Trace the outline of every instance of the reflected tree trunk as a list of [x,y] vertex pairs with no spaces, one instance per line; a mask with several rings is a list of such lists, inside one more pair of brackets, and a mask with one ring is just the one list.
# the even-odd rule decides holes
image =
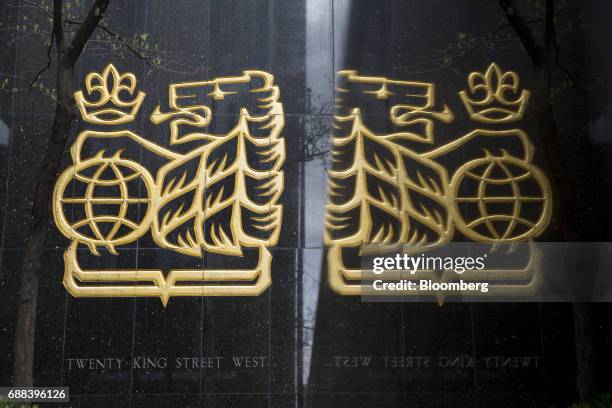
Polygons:
[[[555,0],[546,0],[545,7],[544,30],[542,41],[538,41],[534,33],[522,17],[513,0],[499,0],[504,15],[520,40],[530,58],[535,75],[536,83],[533,96],[535,118],[550,169],[553,190],[558,198],[556,202],[556,228],[566,242],[579,241],[581,238],[572,218],[576,205],[575,200],[576,194],[564,162],[557,130],[551,98],[552,71],[553,61],[551,54],[555,33],[554,21],[555,7]],[[574,303],[573,307],[576,360],[576,387],[580,401],[588,401],[592,395],[593,373],[593,345],[590,307],[589,303]]]

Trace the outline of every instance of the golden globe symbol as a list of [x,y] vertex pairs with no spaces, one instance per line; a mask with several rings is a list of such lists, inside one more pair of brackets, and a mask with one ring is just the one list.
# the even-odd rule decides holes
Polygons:
[[[153,211],[151,200],[151,196],[155,187],[153,178],[145,168],[134,161],[122,159],[119,153],[109,158],[104,157],[100,152],[97,156],[78,163],[66,169],[57,181],[55,191],[56,215],[56,222],[62,233],[88,246],[92,253],[99,254],[97,246],[105,246],[112,254],[118,254],[114,247],[135,241],[148,231],[152,223]],[[71,204],[82,206],[85,218],[75,222],[70,222],[65,206]],[[145,205],[145,214],[140,221],[128,219],[129,206],[141,203]],[[130,197],[128,184],[142,181],[147,194],[146,198]],[[84,187],[85,193],[83,197],[66,197],[66,189],[72,182],[81,183]],[[116,213],[98,215],[94,209],[94,205],[116,206]],[[114,187],[121,195],[112,197],[95,194],[105,187]],[[105,178],[104,174],[108,169],[112,170],[113,177]],[[89,169],[93,169],[93,173],[90,177],[84,174]]]
[[[366,284],[361,269],[347,267],[344,257],[347,249],[359,249],[361,255],[370,250],[397,250],[404,245],[410,246],[407,250],[418,253],[443,246],[453,240],[456,229],[471,241],[490,243],[494,252],[499,244],[531,241],[545,230],[550,220],[552,210],[550,185],[546,176],[533,162],[534,147],[526,133],[517,128],[505,129],[477,128],[445,144],[438,144],[434,136],[435,123],[451,123],[455,117],[446,103],[436,110],[434,83],[396,80],[383,77],[359,75],[356,71],[346,70],[338,73],[332,144],[332,167],[329,173],[325,237],[329,283],[333,290],[344,295],[361,295]],[[470,118],[481,125],[506,124],[523,119],[530,91],[519,89],[519,76],[513,71],[505,72],[493,62],[484,73],[474,72],[468,76],[468,89],[458,94]],[[471,273],[472,278],[496,281],[530,279],[526,284],[491,284],[487,296],[506,294],[531,294],[539,281],[535,273],[540,267],[541,253],[530,244],[531,256],[526,266],[511,270],[490,269]],[[495,143],[503,153],[495,155],[485,150],[481,156],[473,158],[452,170],[443,165],[445,157],[467,145],[486,139]],[[374,103],[379,100],[388,110],[390,121],[395,127],[392,133],[374,132],[368,123],[371,116],[359,107],[351,105],[368,98]],[[520,146],[520,152],[506,152],[504,142],[510,139]],[[412,275],[412,279],[433,278],[431,271],[424,270]],[[412,296],[427,296],[440,294],[421,291],[397,293]],[[445,272],[439,278],[440,282],[457,276]],[[389,279],[399,278],[392,272],[385,275]],[[498,209],[499,205],[510,208],[506,213]],[[400,103],[391,103],[390,98],[400,98]],[[526,184],[537,191],[527,193]],[[462,191],[476,191],[468,196]]]
[[[540,169],[527,163],[523,160],[509,155],[495,156],[488,154],[485,157],[468,162],[456,171],[450,183],[452,187],[450,194],[455,224],[462,234],[476,242],[520,242],[541,234],[548,224],[551,216],[551,195],[550,186],[545,176]],[[535,195],[525,195],[520,186],[527,181],[535,181],[539,194]],[[459,210],[461,204],[471,206],[479,216],[469,221],[464,218],[465,209]],[[491,205],[510,204],[510,211],[506,213],[490,210]],[[504,194],[496,193],[491,195],[488,191],[490,186],[504,190]],[[476,191],[476,195],[470,196],[461,195],[461,191]],[[536,215],[530,219],[527,215],[522,215],[523,212]],[[484,226],[483,231],[479,232],[478,228]],[[465,189],[467,184],[473,185]]]
[[[163,112],[158,105],[149,119],[155,124],[170,122],[169,147],[157,144],[129,130],[83,130],[70,148],[73,162],[59,177],[54,190],[53,215],[59,230],[72,241],[65,253],[64,285],[71,294],[78,297],[116,297],[157,296],[166,305],[171,296],[253,296],[261,293],[270,285],[272,256],[268,247],[277,243],[282,222],[282,206],[278,201],[284,189],[283,165],[285,158],[285,144],[281,133],[284,126],[283,106],[279,101],[280,93],[272,75],[263,71],[245,71],[243,75],[170,85],[169,112]],[[226,256],[243,257],[245,248],[257,250],[257,265],[249,269],[173,269],[166,274],[160,269],[83,269],[78,261],[79,245],[85,245],[93,255],[101,256],[98,247],[104,247],[112,254],[119,255],[121,246],[132,243],[149,232],[158,247],[194,257],[201,257],[205,251]],[[81,90],[74,94],[85,123],[112,126],[134,121],[145,95],[136,89],[136,77],[130,73],[122,74],[110,63],[101,74],[91,73],[86,77],[87,92],[100,96],[97,101],[88,101]],[[217,101],[236,94],[236,86],[244,86],[255,100],[254,113],[249,106],[240,108],[235,125],[227,133],[217,134],[208,132],[207,127],[214,113],[211,107],[203,105],[181,105],[183,99],[191,100],[197,91]],[[165,161],[154,176],[139,162],[122,157],[122,151],[107,156],[104,151],[87,157],[84,145],[91,139],[100,144],[110,140],[135,142]],[[175,152],[170,146],[200,141],[200,145],[187,152]],[[84,214],[81,219],[71,220],[66,206],[78,206],[75,212]],[[140,205],[141,219],[130,219],[130,207]],[[196,132],[181,134],[181,125],[195,126]],[[197,171],[188,177],[187,170],[194,163],[198,163]],[[246,156],[259,158],[255,166]],[[121,100],[121,91],[133,99]],[[219,220],[213,217],[224,212],[228,213]],[[229,176],[235,181],[230,185],[225,182]]]

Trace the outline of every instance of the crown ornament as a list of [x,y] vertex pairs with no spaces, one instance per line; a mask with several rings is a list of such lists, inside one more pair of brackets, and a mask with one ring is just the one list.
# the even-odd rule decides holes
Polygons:
[[133,97],[136,91],[137,79],[133,73],[120,74],[116,67],[112,64],[108,64],[102,73],[92,72],[86,76],[86,87],[88,96],[93,98],[96,93],[98,100],[87,100],[82,90],[75,92],[74,96],[82,117],[85,122],[104,125],[115,125],[128,123],[134,121],[146,94],[140,91],[131,100],[122,100],[122,91]]
[[[530,94],[528,90],[519,91],[519,75],[513,71],[504,71],[495,63],[491,63],[485,72],[472,72],[468,77],[468,88],[470,96],[466,90],[459,92],[460,97],[471,119],[479,122],[495,124],[508,123],[522,120]],[[484,94],[483,99],[478,99],[478,94]]]

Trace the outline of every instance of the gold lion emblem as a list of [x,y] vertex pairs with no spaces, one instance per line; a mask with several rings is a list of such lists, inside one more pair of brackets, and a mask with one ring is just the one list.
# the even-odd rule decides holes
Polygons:
[[[107,127],[134,121],[145,96],[143,92],[136,93],[136,77],[130,73],[121,75],[111,63],[102,74],[90,73],[86,80],[88,94],[98,93],[99,101],[90,102],[80,90],[75,96],[84,121],[106,128],[81,131],[71,148],[73,164],[63,171],[56,183],[53,201],[54,218],[59,230],[72,242],[64,254],[65,264],[64,284],[71,295],[106,297],[158,296],[165,305],[172,296],[232,296],[259,295],[271,282],[271,254],[267,248],[276,244],[281,229],[283,208],[278,202],[284,187],[283,163],[285,159],[285,146],[282,134],[284,118],[279,89],[274,83],[274,76],[264,71],[246,71],[240,76],[218,78],[214,80],[171,84],[167,112],[159,104],[150,115],[150,121],[156,126],[168,121],[170,136],[168,145],[160,145],[130,130]],[[201,258],[205,252],[240,258],[246,250],[258,251],[255,268],[221,269],[172,269],[166,274],[156,269],[85,269],[80,266],[78,255],[82,246],[96,256],[102,248],[114,256],[125,246],[135,242],[148,233],[158,247],[192,257]],[[241,92],[255,101],[256,107],[241,107],[233,114],[233,125],[221,132],[213,132],[213,104],[236,96]],[[130,143],[151,154],[161,163],[153,172],[138,158],[128,157],[124,150]],[[107,147],[113,141],[121,147],[113,154],[106,153]],[[134,99],[126,101],[120,98],[126,94]]]
[[[468,78],[468,89],[459,93],[469,119],[478,123],[477,127],[458,137],[439,141],[433,129],[455,121],[455,115],[447,105],[436,103],[435,85],[427,82],[397,80],[384,77],[363,75],[351,70],[338,72],[332,144],[332,166],[329,172],[325,237],[329,283],[336,292],[346,295],[361,295],[366,280],[359,262],[368,246],[377,244],[396,249],[408,246],[416,253],[438,249],[460,236],[460,240],[489,244],[493,251],[501,245],[511,246],[521,242],[531,243],[550,224],[552,194],[548,179],[533,162],[534,148],[527,134],[519,128],[500,129],[499,125],[521,121],[531,92],[519,89],[519,77],[514,71],[504,72],[493,62],[484,73],[472,73]],[[496,270],[476,271],[469,277],[496,281],[526,279],[525,286],[495,284],[489,294],[529,292],[538,281],[533,272],[538,268],[539,256],[534,252],[527,264],[515,270]],[[451,273],[436,278],[435,271],[420,271],[412,278],[454,279]]]

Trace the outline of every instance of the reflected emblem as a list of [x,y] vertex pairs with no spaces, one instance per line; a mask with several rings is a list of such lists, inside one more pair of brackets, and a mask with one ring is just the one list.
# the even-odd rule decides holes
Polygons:
[[[87,97],[81,90],[74,95],[84,121],[97,127],[80,132],[71,148],[72,164],[60,175],[55,187],[53,202],[54,219],[59,230],[72,241],[64,255],[65,265],[64,285],[73,296],[113,297],[158,296],[165,305],[172,296],[230,296],[259,295],[271,282],[271,254],[268,248],[278,241],[282,220],[282,206],[278,201],[284,187],[283,163],[285,159],[285,144],[281,134],[284,124],[283,107],[272,75],[262,71],[246,71],[240,76],[217,78],[213,80],[172,84],[169,88],[168,109],[156,105],[149,118],[151,128],[167,123],[169,134],[163,143],[116,125],[134,124],[146,94],[137,90],[136,76],[130,73],[122,74],[111,63],[101,74],[91,73],[86,77]],[[118,264],[107,257],[117,256],[147,237],[160,249],[183,256],[200,259],[208,253],[235,259],[238,267],[232,268],[232,262],[218,261],[220,269],[204,267],[159,269],[138,269],[100,268],[100,264]],[[94,256],[92,265],[87,270],[78,259]],[[254,260],[251,267],[244,267],[250,258]]]
[[[468,76],[467,89],[458,93],[466,113],[465,121],[477,124],[466,133],[450,137],[456,117],[448,105],[436,103],[435,84],[426,82],[396,80],[383,77],[361,75],[355,71],[339,71],[337,81],[332,148],[332,167],[329,173],[325,241],[328,248],[327,265],[330,285],[339,294],[360,295],[364,284],[360,259],[371,245],[381,244],[390,250],[400,251],[406,244],[414,254],[437,249],[454,240],[490,243],[492,252],[500,251],[502,247],[511,252],[517,242],[530,242],[545,230],[551,218],[551,189],[547,176],[533,163],[534,147],[526,132],[509,125],[522,120],[530,95],[529,91],[520,89],[518,75],[511,71],[505,72],[494,62],[482,73],[474,72]],[[487,294],[530,292],[538,282],[535,272],[539,267],[539,255],[534,251],[524,264],[513,269],[483,271],[480,276],[497,282]],[[458,277],[443,271],[420,271],[415,277],[429,276],[442,281]],[[503,285],[503,281],[526,278],[525,285]]]
[[[480,159],[475,159],[462,166],[454,175],[450,185],[453,191],[448,191],[453,202],[452,210],[455,215],[455,224],[462,234],[473,240],[481,242],[504,242],[523,241],[539,235],[547,226],[550,215],[548,181],[540,169],[504,152],[502,156],[493,156],[489,154]],[[526,194],[521,186],[524,182],[531,182],[535,184],[535,194]],[[467,220],[462,212],[462,203],[466,209],[463,213],[478,214]],[[494,209],[495,205],[508,208],[506,212]],[[496,194],[488,195],[491,189],[498,189]],[[475,191],[474,195],[463,194],[464,191]],[[524,211],[526,206],[528,211]]]

